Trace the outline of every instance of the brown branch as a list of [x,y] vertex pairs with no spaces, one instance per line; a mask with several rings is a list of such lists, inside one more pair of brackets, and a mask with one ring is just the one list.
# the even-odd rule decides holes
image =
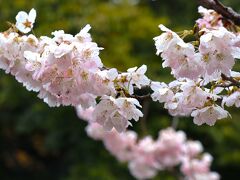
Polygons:
[[235,86],[240,87],[240,82],[236,80],[232,77],[229,77],[223,74],[221,74],[222,80],[227,81],[231,82],[230,83],[226,85],[222,85],[221,87],[226,87]]
[[224,6],[221,2],[218,1],[220,0],[197,0],[199,5],[201,5],[205,7],[206,8],[215,10],[216,12],[220,14],[225,18],[232,21],[233,22],[237,25],[240,25],[240,14],[235,11],[230,7],[228,7]]
[[145,95],[130,95],[129,97],[138,99],[139,100],[151,99],[151,95],[149,94]]
[[220,82],[218,85],[218,83],[214,85],[214,87],[218,87],[227,88],[235,86],[236,87],[240,88],[240,82],[235,79],[233,78],[235,77],[229,77],[223,74],[221,74],[221,79],[222,77],[223,82]]
[[230,83],[228,84],[218,84],[214,86],[217,87],[228,88],[234,86],[240,87],[238,86],[240,85],[237,86],[236,84]]
[[147,99],[143,101],[143,106],[142,104],[143,108],[143,112],[144,116],[140,119],[140,125],[143,137],[144,135],[145,137],[148,133],[147,122],[146,123],[149,111],[150,103],[149,99]]
[[171,127],[176,130],[179,122],[179,118],[180,117],[177,116],[173,117],[173,118]]
[[140,89],[135,86],[134,89],[134,95],[130,95],[130,97],[135,98],[141,101],[142,100],[146,100],[151,99],[151,95],[152,89],[151,91],[150,85],[148,86],[144,86],[140,88],[142,89]]

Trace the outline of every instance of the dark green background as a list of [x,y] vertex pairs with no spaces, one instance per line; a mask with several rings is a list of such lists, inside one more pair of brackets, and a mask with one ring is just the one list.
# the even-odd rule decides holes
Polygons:
[[[84,129],[87,123],[77,118],[74,108],[70,107],[50,108],[36,97],[36,93],[29,92],[11,76],[1,71],[0,76],[0,179],[7,180],[27,180],[58,179],[62,180],[91,179],[105,180],[126,179],[133,179],[129,173],[126,164],[121,164],[106,151],[102,143],[88,138]],[[169,74],[169,69],[161,69],[161,59],[155,55],[155,48],[152,38],[160,34],[158,24],[163,23],[176,31],[192,28],[198,16],[196,0],[159,0],[153,1],[143,0],[134,6],[131,0],[12,0],[0,0],[0,31],[6,30],[6,20],[15,23],[15,16],[19,10],[29,11],[33,6],[37,11],[37,18],[34,30],[36,35],[50,35],[52,31],[62,29],[71,34],[78,33],[81,28],[89,22],[92,26],[91,33],[96,43],[105,48],[100,55],[105,65],[112,67],[116,67],[120,70],[125,70],[129,67],[144,64],[148,64],[148,75],[151,79],[169,82],[172,78]],[[213,169],[221,174],[222,179],[240,179],[240,114],[238,109],[230,109],[232,119],[219,121],[214,127],[204,126],[199,127],[194,125],[191,118],[181,118],[178,127],[186,131],[190,139],[199,139],[204,145],[206,150],[214,156]],[[171,125],[171,118],[159,103],[151,103],[147,120],[148,133],[156,137],[159,130]],[[223,2],[240,11],[240,2],[236,0],[227,0]],[[170,174],[161,172],[155,179],[177,179]],[[140,123],[134,123],[134,129],[142,135]]]

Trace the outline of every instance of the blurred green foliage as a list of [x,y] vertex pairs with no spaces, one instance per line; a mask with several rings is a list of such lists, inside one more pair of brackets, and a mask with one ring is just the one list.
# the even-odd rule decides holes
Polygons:
[[[36,93],[29,92],[10,75],[6,75],[1,70],[0,77],[0,179],[8,180],[57,179],[65,180],[88,179],[108,180],[117,179],[133,179],[129,173],[126,164],[121,164],[105,150],[101,142],[97,142],[87,137],[84,130],[86,123],[78,118],[73,107],[50,108],[36,97]],[[15,16],[19,10],[29,11],[33,7],[38,11],[37,20],[34,31],[38,35],[50,35],[53,30],[63,29],[65,32],[75,34],[85,25],[89,23],[92,27],[91,33],[98,45],[105,48],[100,55],[103,61],[108,67],[116,67],[121,70],[125,70],[129,67],[144,64],[148,64],[148,76],[152,79],[169,82],[172,78],[168,69],[161,69],[161,59],[155,55],[155,48],[152,38],[160,34],[158,26],[161,22],[177,31],[190,28],[194,25],[194,21],[198,17],[196,1],[182,0],[105,0],[0,0],[0,22],[0,31],[6,30],[6,20],[15,23]],[[204,145],[207,151],[211,153],[214,157],[213,169],[219,172],[223,179],[240,179],[240,134],[239,109],[230,109],[232,119],[219,121],[214,127],[204,126],[199,127],[193,124],[191,118],[181,118],[178,128],[187,131],[189,139],[199,139]],[[170,125],[172,119],[159,103],[151,103],[147,121],[148,133],[156,137],[159,130]],[[240,3],[235,0],[227,0],[223,2],[240,11]],[[170,174],[162,172],[154,179],[177,179]],[[141,133],[140,123],[134,123],[134,129]]]

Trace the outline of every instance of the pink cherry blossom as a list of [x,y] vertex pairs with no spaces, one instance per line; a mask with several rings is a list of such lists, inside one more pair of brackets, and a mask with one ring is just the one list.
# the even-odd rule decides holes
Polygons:
[[119,161],[124,162],[131,160],[133,157],[133,148],[135,147],[137,138],[137,134],[136,133],[132,131],[128,131],[120,134],[116,131],[114,130],[111,131],[106,133],[103,141],[106,148],[112,154],[116,157]]
[[188,43],[186,43],[175,33],[168,29],[162,25],[160,25],[161,30],[166,31],[166,32],[159,36],[154,38],[158,56],[161,52],[161,57],[162,57],[164,61],[163,63],[163,67],[170,67],[172,70],[171,74],[172,73],[176,78],[180,78],[184,77],[192,79],[197,79],[204,71],[200,61],[201,57],[199,53],[195,53],[195,50],[192,44]]
[[183,94],[182,94],[184,98],[183,103],[184,106],[192,108],[195,107],[202,107],[205,103],[207,100],[211,95],[205,91],[196,84],[196,82],[192,81],[186,81],[182,86],[181,84],[181,89],[183,92]]
[[198,8],[198,12],[204,17],[200,18],[196,21],[200,29],[206,28],[209,29],[221,27],[223,26],[222,17],[222,16],[217,13],[213,10],[204,8],[205,7],[199,6]]
[[[153,178],[160,171],[180,167],[185,179],[194,179],[201,180],[205,179],[216,180],[220,178],[218,174],[209,170],[213,158],[208,154],[203,154],[203,145],[198,141],[187,140],[186,135],[183,131],[177,131],[171,128],[161,130],[156,141],[149,135],[138,140],[135,132],[127,130],[131,120],[138,121],[143,115],[140,102],[151,96],[152,100],[162,103],[171,116],[192,116],[195,124],[200,125],[205,123],[212,126],[217,121],[231,115],[224,109],[224,105],[240,107],[238,83],[240,79],[240,74],[231,70],[235,64],[235,59],[240,59],[240,38],[239,33],[234,32],[229,28],[223,27],[222,16],[211,10],[199,6],[199,12],[203,17],[197,20],[199,31],[184,31],[180,33],[176,33],[162,25],[158,26],[164,33],[154,38],[157,53],[163,60],[162,66],[171,68],[171,73],[176,79],[167,84],[163,82],[152,81],[146,76],[147,70],[147,65],[130,68],[125,72],[120,72],[115,68],[109,68],[105,67],[100,57],[100,53],[103,48],[93,41],[89,32],[91,26],[87,25],[76,35],[66,33],[62,30],[54,31],[52,37],[42,36],[38,38],[32,34],[28,35],[23,34],[30,32],[35,22],[36,14],[34,8],[28,13],[21,11],[16,17],[16,29],[10,29],[0,34],[0,68],[12,75],[29,90],[39,92],[38,97],[51,106],[73,106],[77,108],[78,116],[88,123],[86,130],[88,136],[96,140],[101,140],[108,151],[120,161],[128,163],[129,170],[134,177],[138,179]],[[143,88],[151,88],[150,93],[142,97],[135,93]],[[186,35],[194,35],[195,41],[184,41]]]
[[101,101],[100,102],[96,107],[93,113],[94,113],[94,117],[95,121],[102,125],[106,130],[110,130],[114,127],[118,132],[123,132],[130,124],[129,120],[133,119],[138,122],[140,116],[141,117],[143,116],[142,112],[136,107],[141,107],[141,106],[137,100],[133,98],[123,98],[123,97],[115,99],[114,97],[103,96]]
[[183,163],[181,167],[181,170],[186,177],[191,180],[198,179],[196,180],[201,180],[205,178],[212,180],[217,180],[219,179],[219,175],[217,173],[211,172],[210,171],[210,165],[212,161],[212,156],[209,154],[205,153],[202,157],[202,159],[189,159],[187,158],[183,160]]
[[157,175],[157,171],[156,169],[152,167],[147,165],[144,161],[142,163],[142,159],[136,159],[138,160],[131,161],[128,166],[131,173],[135,178],[140,179],[147,179],[152,178]]
[[196,141],[192,141],[190,140],[186,142],[184,151],[185,151],[186,156],[191,157],[189,158],[194,158],[198,156],[201,152],[202,154],[203,148],[203,147],[201,143],[202,142]]
[[237,49],[233,45],[233,39],[237,37],[236,36],[223,27],[218,28],[220,29],[208,31],[210,30],[206,30],[206,32],[200,39],[200,43],[199,50],[202,55],[202,60],[205,64],[206,73],[209,75],[213,74],[215,71],[219,71],[227,75],[229,75],[232,68],[235,63],[235,62],[234,58],[238,58],[236,51]]
[[106,132],[100,124],[96,123],[89,123],[85,129],[87,133],[87,135],[95,140],[102,140],[104,137],[106,133]]
[[184,150],[184,143],[186,139],[186,136],[184,132],[180,131],[177,132],[171,128],[170,128],[160,131],[158,141],[157,139],[156,146],[157,146],[156,149],[155,155],[157,159],[159,164],[163,167],[171,167],[175,166],[181,162],[182,155]]
[[86,42],[91,42],[92,40],[91,36],[89,32],[89,31],[91,28],[91,27],[88,23],[79,33],[74,36],[79,40],[79,41],[83,43]]

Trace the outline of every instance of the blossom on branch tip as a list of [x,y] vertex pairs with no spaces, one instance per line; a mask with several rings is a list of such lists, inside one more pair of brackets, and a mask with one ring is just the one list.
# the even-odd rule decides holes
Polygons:
[[25,34],[31,31],[33,27],[34,22],[35,24],[36,15],[36,11],[35,9],[31,9],[28,15],[26,12],[22,11],[19,12],[16,17],[16,25],[17,29],[23,33],[25,33]]
[[88,32],[91,28],[91,27],[88,23],[79,33],[74,36],[77,37],[80,42],[91,42],[92,40],[90,33]]
[[201,29],[205,28],[210,29],[221,27],[223,26],[222,17],[222,16],[213,10],[211,9],[207,9],[201,6],[199,6],[198,8],[198,12],[204,17],[198,19],[196,22],[199,28]]
[[161,57],[162,57],[164,61],[162,65],[165,69],[165,67],[170,67],[172,71],[171,74],[172,74],[177,78],[185,78],[196,79],[203,74],[204,70],[201,64],[201,57],[199,53],[195,53],[195,50],[193,45],[189,43],[185,43],[177,34],[168,29],[162,25],[160,25],[160,28],[165,32],[159,36],[154,38],[158,56],[161,52]]
[[160,23],[159,28],[163,31],[165,32],[161,34],[161,35],[154,38],[155,44],[157,50],[156,54],[158,55],[164,51],[165,50],[170,48],[173,44],[177,44],[177,45],[185,47],[186,45],[183,41],[177,34],[166,27]]

